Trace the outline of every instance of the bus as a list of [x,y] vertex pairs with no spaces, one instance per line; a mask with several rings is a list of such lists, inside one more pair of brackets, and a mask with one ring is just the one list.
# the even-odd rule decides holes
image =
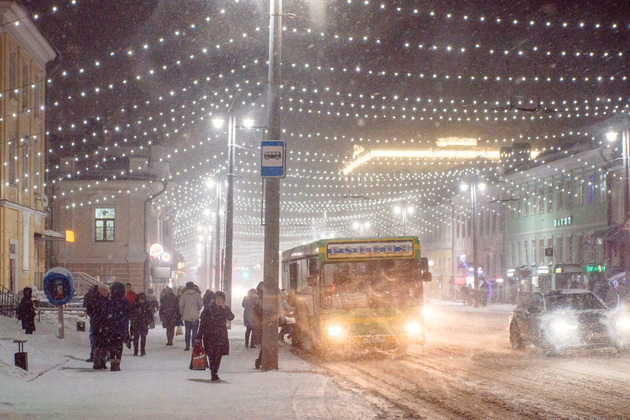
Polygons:
[[295,307],[295,323],[292,336],[293,344],[320,355],[378,348],[388,350],[393,349],[404,353],[410,344],[425,344],[425,331],[423,313],[423,282],[431,281],[427,258],[421,257],[419,239],[413,236],[393,237],[335,239],[323,239],[284,251],[282,255],[282,285],[289,293],[289,304]]

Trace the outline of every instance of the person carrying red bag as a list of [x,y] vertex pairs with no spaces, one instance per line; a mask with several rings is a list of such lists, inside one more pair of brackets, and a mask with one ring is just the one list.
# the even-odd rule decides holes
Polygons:
[[231,321],[235,317],[229,306],[226,305],[226,298],[224,293],[220,291],[214,294],[209,292],[204,298],[204,309],[201,315],[199,331],[196,339],[201,341],[208,357],[209,361],[209,366],[212,374],[211,381],[219,381],[218,371],[221,363],[222,356],[229,355],[229,343],[227,327],[227,321]]

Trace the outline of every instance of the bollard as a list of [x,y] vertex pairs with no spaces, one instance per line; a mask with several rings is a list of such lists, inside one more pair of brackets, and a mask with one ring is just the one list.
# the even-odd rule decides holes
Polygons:
[[18,344],[18,352],[14,356],[15,366],[16,366],[28,372],[28,353],[24,351],[23,345],[28,340],[14,340],[13,342]]
[[77,331],[81,331],[84,332],[85,330],[85,322],[81,321],[78,321],[77,324]]

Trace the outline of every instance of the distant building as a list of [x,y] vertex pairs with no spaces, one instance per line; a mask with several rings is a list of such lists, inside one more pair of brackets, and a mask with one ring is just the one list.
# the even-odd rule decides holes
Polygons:
[[45,225],[47,198],[44,193],[45,179],[45,165],[44,158],[46,150],[45,125],[45,96],[46,64],[55,59],[57,53],[30,18],[25,9],[16,1],[0,1],[0,225],[0,285],[16,293],[27,285],[40,285],[45,268],[46,248],[42,240],[46,235]]
[[[85,273],[105,283],[117,281],[132,284],[136,292],[144,291],[153,285],[158,286],[169,281],[178,261],[175,255],[169,216],[169,207],[162,201],[170,174],[167,161],[161,158],[167,153],[162,149],[153,145],[150,149],[150,156],[118,157],[115,162],[115,167],[89,170],[89,176],[77,174],[74,170],[74,158],[61,158],[59,167],[64,178],[55,182],[53,202],[53,226],[56,231],[73,230],[75,237],[75,243],[59,242],[53,244],[53,265],[65,267],[74,273]],[[153,255],[149,255],[150,245],[156,245]]]

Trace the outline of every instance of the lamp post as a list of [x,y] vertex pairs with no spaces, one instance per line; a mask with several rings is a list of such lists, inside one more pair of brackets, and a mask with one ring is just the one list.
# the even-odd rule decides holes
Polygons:
[[[621,132],[622,152],[623,176],[622,176],[624,188],[623,201],[623,222],[625,227],[630,220],[630,161],[630,133],[626,122]],[[623,256],[625,276],[626,280],[630,278],[630,247],[625,240],[623,243]],[[608,141],[616,141],[620,133],[611,131],[606,134]]]
[[221,244],[220,226],[221,224],[220,220],[221,198],[221,182],[213,179],[208,179],[205,184],[210,188],[216,185],[216,200],[215,221],[215,232],[214,253],[213,251],[215,268],[214,275],[214,287],[211,287],[211,281],[208,288],[219,291],[221,287],[221,273],[220,266]]
[[402,213],[402,216],[403,236],[406,236],[406,232],[407,216],[413,214],[415,208],[409,205],[408,205],[406,200],[402,200],[402,206],[395,206],[393,209],[396,214]]
[[[477,259],[477,190],[483,191],[485,188],[485,183],[479,182],[475,179],[469,183],[463,183],[460,187],[462,191],[470,189],[470,196],[472,211],[471,217],[472,227],[472,242],[473,264],[473,283],[474,293],[478,294],[479,290],[478,266]],[[478,299],[474,298],[474,306],[479,307]]]

